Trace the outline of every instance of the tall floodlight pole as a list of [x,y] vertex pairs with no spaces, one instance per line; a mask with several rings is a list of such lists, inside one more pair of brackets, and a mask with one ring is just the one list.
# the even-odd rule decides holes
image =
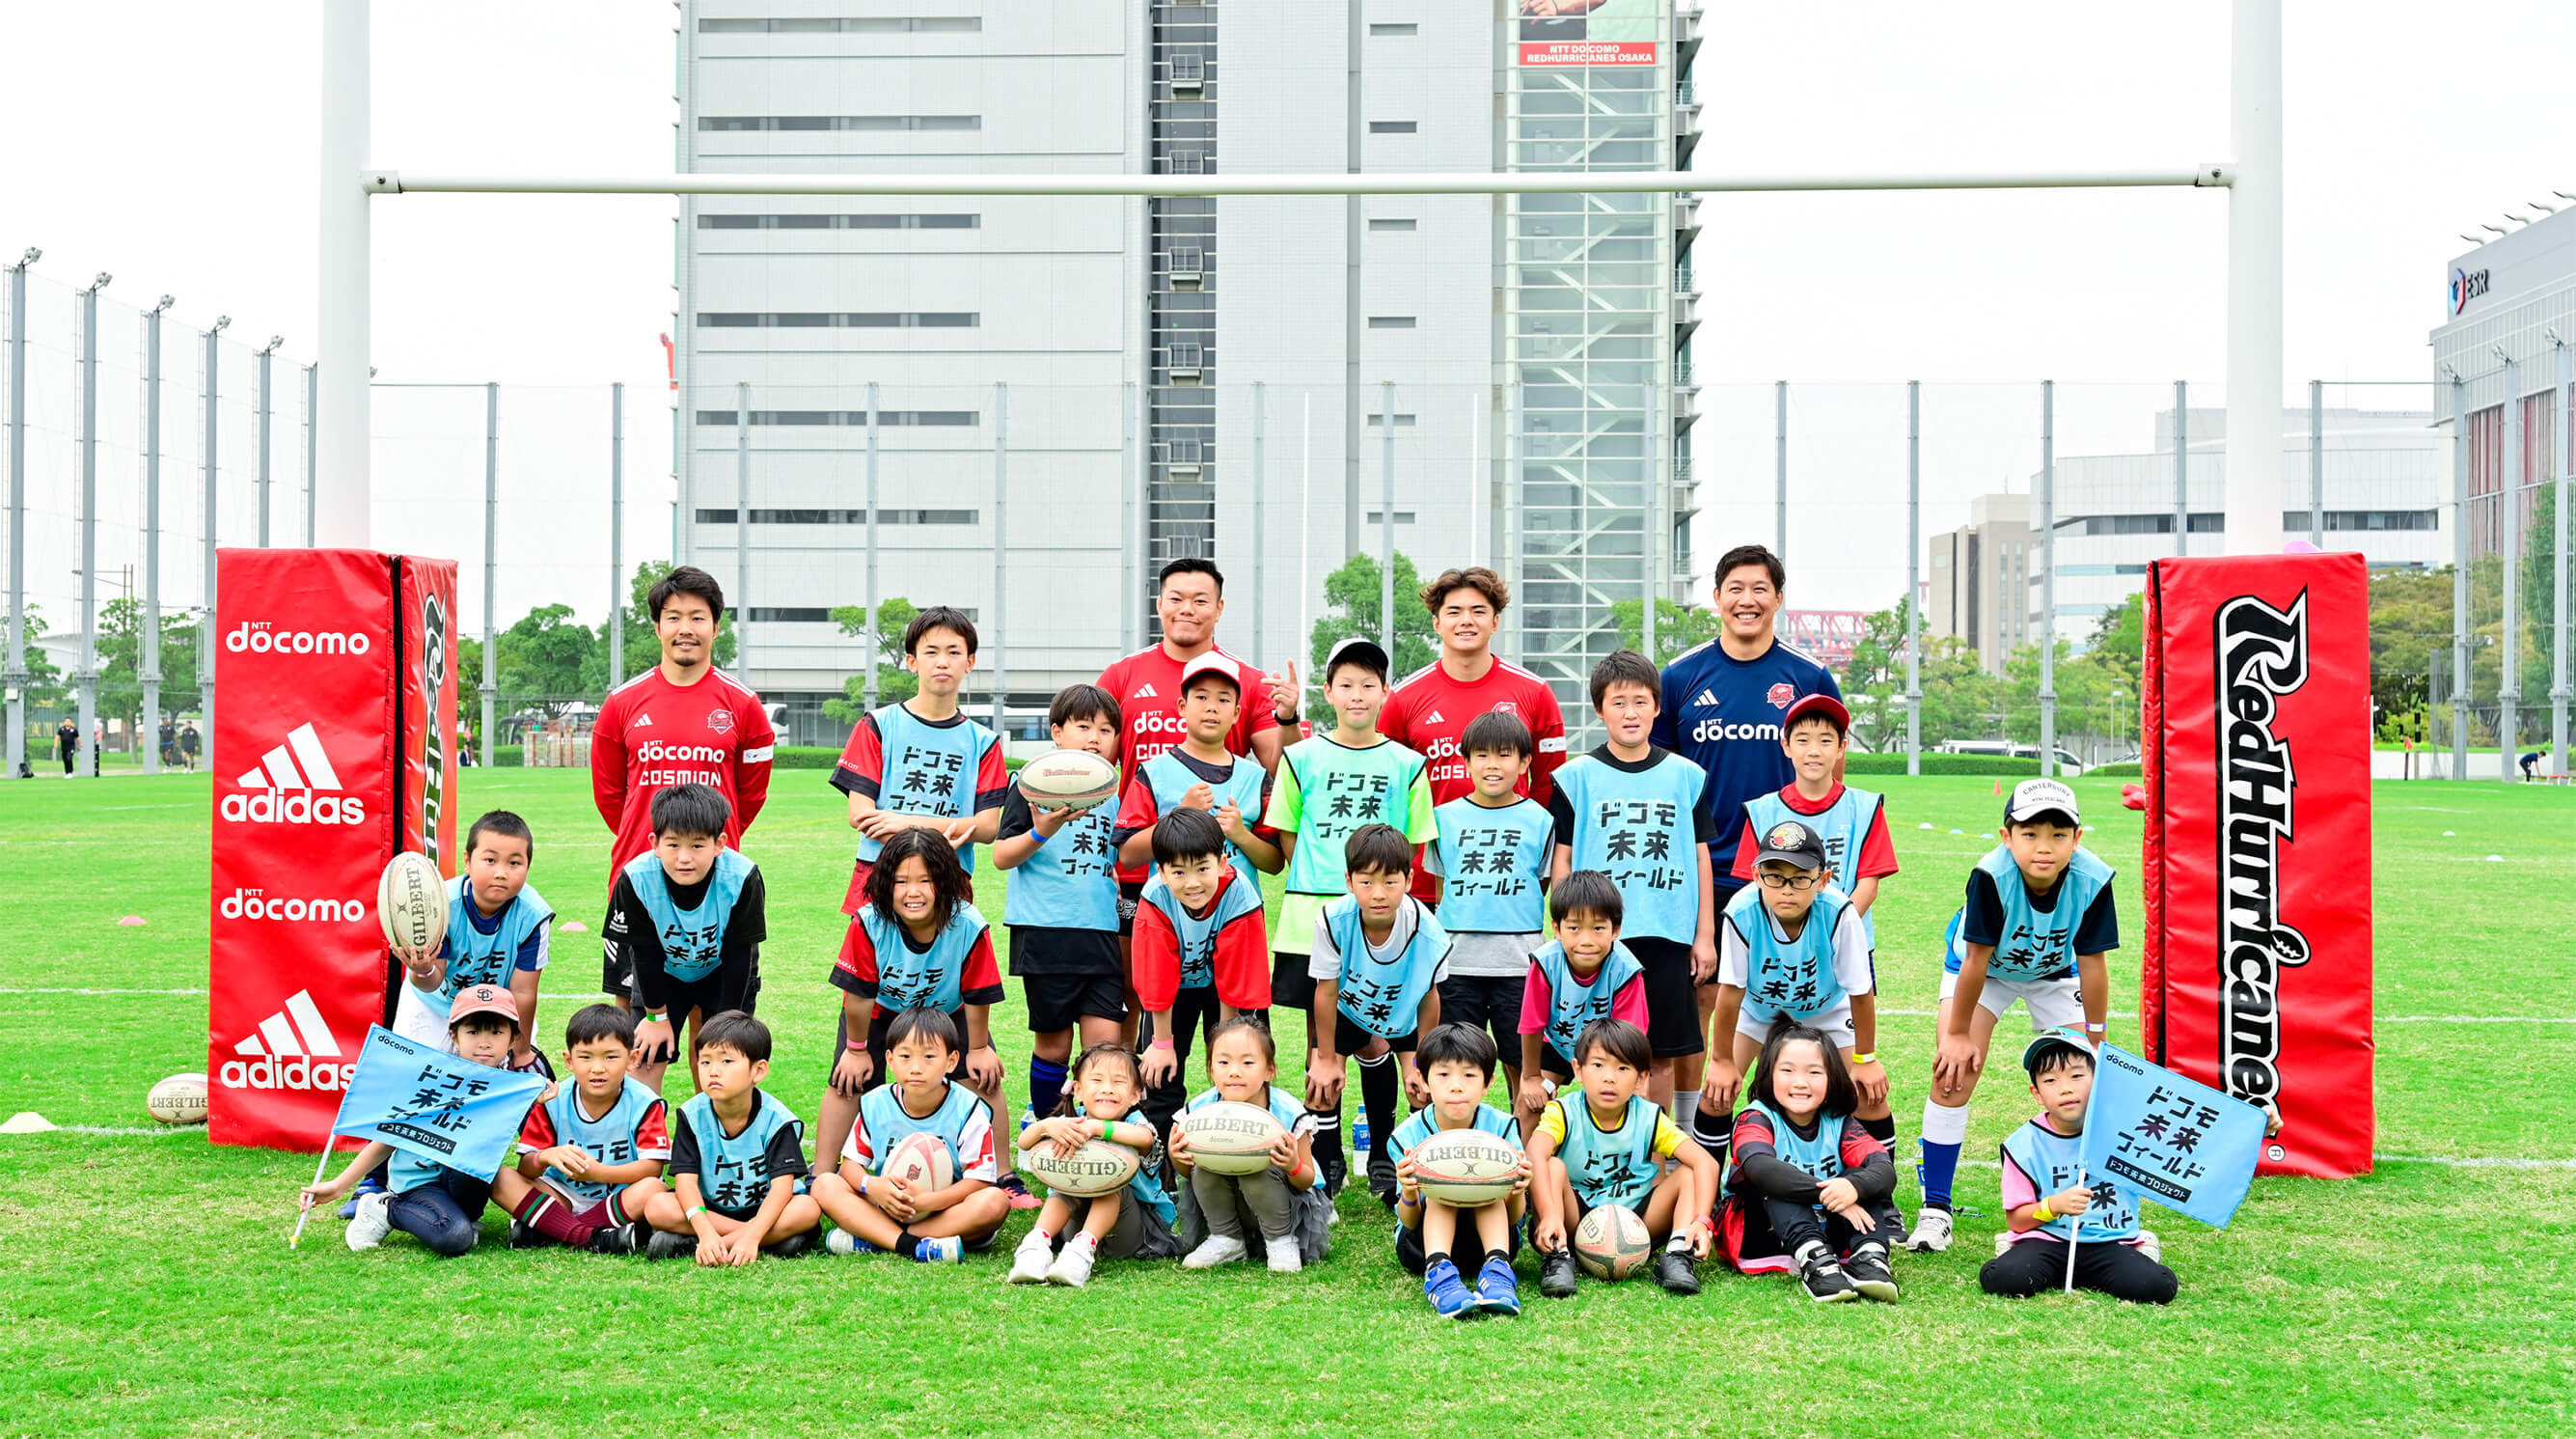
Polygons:
[[993,731],[1003,737],[1007,752],[1008,733],[1005,722],[1008,641],[1010,629],[1005,610],[1006,582],[1008,570],[1007,493],[1007,385],[1003,382],[994,383],[994,565],[992,627],[994,634]]
[[315,547],[319,474],[316,439],[318,432],[318,365],[308,365],[304,368],[305,386],[305,442],[304,451],[305,489],[303,509],[302,546],[309,549]]
[[2470,553],[2469,474],[2470,446],[2466,430],[2465,381],[2454,368],[2451,381],[2453,432],[2453,525],[2454,539],[2452,703],[2453,777],[2467,779],[2468,692],[2472,686],[2469,652]]
[[738,673],[748,682],[751,660],[751,637],[749,625],[749,583],[748,546],[750,515],[749,385],[747,381],[738,381],[736,415],[737,448],[736,535],[737,584],[733,607],[736,619]]
[[282,337],[272,336],[266,347],[257,351],[258,377],[257,543],[260,548],[272,547],[271,520],[272,444],[273,422],[273,357],[283,342]]
[[1137,403],[1135,381],[1126,381],[1122,387],[1121,532],[1122,573],[1120,605],[1122,648],[1131,652],[1139,647],[1144,557],[1138,509]]
[[611,461],[610,528],[609,532],[611,596],[608,612],[609,688],[613,690],[623,682],[623,616],[625,589],[622,567],[623,494],[622,489],[622,434],[623,382],[611,382]]
[[25,504],[26,268],[41,257],[41,250],[30,246],[17,264],[9,267],[9,298],[7,348],[9,412],[9,607],[6,623],[6,652],[0,662],[0,684],[5,684],[7,721],[6,758],[9,776],[18,777],[25,769],[25,692],[29,681],[24,658],[25,624]]
[[487,766],[493,763],[497,682],[496,572],[497,568],[497,383],[487,382],[485,515],[482,673],[480,684],[480,728],[475,749],[476,763]]
[[199,636],[198,678],[206,754],[210,769],[215,762],[218,534],[219,336],[231,324],[230,316],[218,316],[204,336],[204,373],[202,455],[202,570],[203,602]]
[[2323,494],[2325,449],[2323,434],[2323,381],[2312,380],[2310,384],[2309,445],[2310,454],[2309,495],[2309,540],[2313,548],[2322,551],[2325,527]]
[[370,540],[370,200],[356,178],[369,161],[371,114],[369,0],[323,0],[319,148],[319,226],[315,506],[317,543],[332,547],[366,547]]
[[1643,596],[1641,636],[1644,657],[1660,666],[1657,645],[1658,608],[1662,593],[1659,570],[1662,543],[1659,532],[1661,478],[1660,439],[1656,424],[1658,409],[1654,387],[1650,386],[1645,400],[1644,447],[1645,452],[1643,538]]
[[1393,548],[1395,491],[1394,474],[1394,387],[1391,381],[1382,383],[1381,568],[1381,640],[1391,671],[1395,673],[1396,653],[1394,607],[1394,552]]
[[2175,455],[2174,500],[2174,555],[2180,557],[2188,555],[2189,498],[2188,494],[2189,460],[2187,405],[2187,382],[2178,379],[2175,383],[2174,430]]
[[2283,162],[2281,0],[2235,0],[2232,6],[2230,102],[2236,173],[2228,198],[2228,315],[2224,510],[2227,554],[2279,553],[2282,535],[2281,474],[2283,375],[2282,244],[2283,228]]
[[2526,475],[2523,412],[2519,362],[2498,350],[2504,360],[2503,441],[2503,476],[2498,496],[2501,570],[2501,597],[2499,715],[2500,779],[2511,783],[2515,773],[2519,688],[2520,609],[2519,576],[2519,508]]
[[863,705],[872,712],[878,705],[877,670],[880,650],[878,514],[879,500],[879,385],[871,381],[867,387],[867,417],[865,479],[866,527],[864,661]]
[[[2054,498],[2053,381],[2042,381],[2043,418],[2041,494],[2041,621],[2038,639],[2040,660],[2039,707],[2039,760],[2041,776],[2054,776],[2055,744],[2054,632],[2056,617],[2054,590]],[[2029,596],[2025,585],[2017,602],[2026,610]]]
[[1252,386],[1252,578],[1253,662],[1255,667],[1266,669],[1264,640],[1266,623],[1265,595],[1265,510],[1266,447],[1264,382],[1255,381]]
[[1775,401],[1775,554],[1785,561],[1788,510],[1788,381],[1776,381]]
[[78,711],[77,774],[97,778],[100,758],[94,732],[97,721],[97,619],[96,604],[97,292],[111,281],[112,276],[102,271],[82,293],[80,374],[81,394],[79,461],[80,513],[79,531],[81,632],[75,679]]
[[146,507],[144,531],[144,596],[138,660],[143,709],[142,733],[152,738],[143,747],[145,773],[161,773],[161,751],[158,739],[161,724],[160,663],[161,417],[162,317],[175,301],[164,294],[146,316],[145,425],[143,440],[146,477]]
[[1920,502],[1920,381],[1908,382],[1908,554],[1906,602],[1906,680],[1908,775],[1919,775],[1921,752],[1920,715],[1922,694],[1920,684],[1920,567],[1922,552]]
[[2568,343],[2552,334],[2557,363],[2555,380],[2556,414],[2560,417],[2561,435],[2553,438],[2553,447],[2563,450],[2557,476],[2553,534],[2553,604],[2554,630],[2551,698],[2552,722],[2552,773],[2562,779],[2570,773],[2568,756],[2570,700],[2576,693],[2570,681],[2569,549],[2571,525],[2569,511],[2571,500],[2576,496],[2576,413],[2568,407],[2576,401],[2576,389],[2571,389],[2571,353]]

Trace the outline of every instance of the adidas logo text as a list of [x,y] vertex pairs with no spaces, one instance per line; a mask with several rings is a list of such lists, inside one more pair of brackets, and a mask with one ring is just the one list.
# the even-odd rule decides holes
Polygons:
[[341,783],[312,723],[306,722],[289,732],[285,743],[268,750],[258,766],[240,775],[234,783],[250,793],[226,794],[219,803],[219,816],[231,822],[356,825],[366,822],[367,814],[363,798],[341,794]]
[[235,1044],[235,1057],[219,1067],[219,1082],[229,1088],[322,1090],[333,1091],[344,1089],[357,1066],[319,1062],[338,1058],[342,1052],[306,989],[298,991],[286,1000],[280,1011],[259,1022],[256,1031]]

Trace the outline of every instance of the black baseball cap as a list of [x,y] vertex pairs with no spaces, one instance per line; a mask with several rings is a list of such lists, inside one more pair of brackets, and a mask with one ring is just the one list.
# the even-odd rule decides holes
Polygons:
[[1772,826],[1762,834],[1755,857],[1756,865],[1773,861],[1789,863],[1802,870],[1813,871],[1823,868],[1828,863],[1824,842],[1813,828],[1797,820],[1784,820]]

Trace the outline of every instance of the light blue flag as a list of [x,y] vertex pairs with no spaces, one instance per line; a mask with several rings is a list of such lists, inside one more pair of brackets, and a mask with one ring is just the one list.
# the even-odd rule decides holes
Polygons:
[[380,1026],[371,1026],[333,1127],[335,1134],[378,1140],[427,1161],[486,1180],[492,1179],[514,1145],[529,1110],[548,1085],[542,1076],[483,1066],[401,1037]]
[[2242,1201],[2254,1173],[2268,1121],[2264,1111],[2106,1043],[2100,1050],[2079,1159],[2086,1175],[2109,1179],[2141,1196],[2216,1227],[2225,1227]]

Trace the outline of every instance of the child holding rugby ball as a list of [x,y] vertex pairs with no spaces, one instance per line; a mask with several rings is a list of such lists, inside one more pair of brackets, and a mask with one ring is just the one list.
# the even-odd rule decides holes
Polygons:
[[[1452,1022],[1434,1027],[1424,1039],[1418,1057],[1432,1103],[1408,1117],[1395,1131],[1388,1147],[1399,1156],[1396,1255],[1407,1271],[1424,1274],[1426,1296],[1441,1315],[1461,1318],[1480,1311],[1517,1315],[1520,1309],[1513,1263],[1530,1173],[1525,1153],[1509,1197],[1465,1209],[1423,1194],[1416,1178],[1414,1151],[1438,1132],[1475,1129],[1518,1148],[1521,1134],[1512,1114],[1483,1102],[1499,1062],[1499,1050],[1483,1026]],[[1454,1246],[1464,1237],[1471,1264],[1481,1255],[1472,1288],[1454,1258]]]
[[[1275,1047],[1267,1027],[1255,1019],[1235,1018],[1220,1024],[1208,1044],[1207,1068],[1213,1087],[1190,1101],[1184,1113],[1222,1101],[1246,1104],[1267,1110],[1284,1130],[1271,1152],[1271,1166],[1248,1175],[1226,1176],[1196,1165],[1186,1130],[1176,1124],[1169,1145],[1170,1158],[1186,1183],[1187,1201],[1208,1236],[1182,1260],[1184,1268],[1206,1269],[1247,1257],[1251,1235],[1261,1236],[1269,1269],[1279,1274],[1301,1271],[1310,1239],[1319,1253],[1325,1203],[1314,1192],[1319,1175],[1311,1151],[1316,1123],[1296,1097],[1276,1087]],[[1183,1211],[1184,1231],[1190,1229],[1191,1212]]]
[[[1573,1296],[1577,1264],[1568,1240],[1590,1209],[1610,1204],[1629,1208],[1642,1220],[1650,1238],[1666,1240],[1654,1263],[1655,1278],[1667,1291],[1688,1296],[1701,1290],[1692,1262],[1709,1252],[1712,1227],[1709,1213],[1719,1178],[1714,1160],[1678,1128],[1660,1106],[1642,1092],[1654,1061],[1647,1034],[1632,1023],[1614,1018],[1594,1021],[1581,1032],[1572,1051],[1579,1088],[1548,1103],[1527,1142],[1536,1218],[1532,1239],[1541,1256],[1541,1292],[1554,1299]],[[1667,1158],[1679,1162],[1670,1172],[1661,1167]]]
[[1082,1200],[1055,1193],[1045,1199],[1034,1226],[1017,1249],[1007,1282],[1078,1287],[1087,1282],[1097,1256],[1165,1258],[1177,1248],[1171,1232],[1176,1208],[1161,1182],[1161,1136],[1138,1106],[1144,1091],[1142,1067],[1134,1050],[1110,1041],[1087,1048],[1076,1063],[1054,1113],[1029,1125],[1019,1137],[1024,1151],[1049,1143],[1065,1154],[1096,1138],[1138,1150],[1141,1164],[1135,1177],[1115,1193]]

